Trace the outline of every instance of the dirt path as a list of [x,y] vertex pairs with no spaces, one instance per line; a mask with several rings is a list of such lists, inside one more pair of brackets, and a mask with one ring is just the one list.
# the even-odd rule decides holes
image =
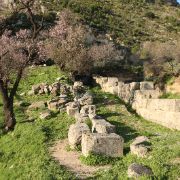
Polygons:
[[77,177],[77,178],[81,179],[85,179],[85,178],[93,176],[93,174],[99,170],[105,170],[110,168],[111,167],[110,165],[104,166],[88,166],[81,163],[79,159],[80,153],[81,152],[73,151],[67,151],[66,148],[68,144],[68,140],[66,139],[64,140],[58,141],[50,150],[52,154],[52,155],[55,159],[55,160],[59,161],[60,164],[64,166],[70,171],[74,173]]

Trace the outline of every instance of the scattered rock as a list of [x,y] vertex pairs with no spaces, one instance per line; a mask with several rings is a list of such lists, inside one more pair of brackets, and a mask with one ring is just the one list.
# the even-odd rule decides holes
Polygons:
[[85,132],[90,132],[90,130],[88,126],[89,125],[87,125],[84,123],[75,123],[77,124],[72,124],[69,129],[68,134],[68,138],[70,147],[73,149],[79,145],[81,144],[82,137],[82,133]]
[[150,141],[149,140],[147,137],[144,136],[140,136],[136,138],[130,146],[131,153],[137,155],[139,157],[146,157],[147,153],[148,153],[149,147],[144,144]]
[[93,99],[92,95],[88,94],[90,93],[85,93],[87,94],[83,94],[85,95],[79,99],[78,100],[80,104],[80,105],[84,106],[87,105],[92,105],[93,103]]
[[42,101],[38,101],[40,102],[35,102],[31,104],[28,108],[28,110],[33,110],[44,109],[45,107],[45,103]]
[[139,157],[146,157],[146,156],[148,152],[148,148],[144,145],[130,145],[130,147],[131,153],[137,155]]
[[82,138],[82,144],[81,142],[82,149],[82,153],[84,156],[88,156],[91,153],[100,154],[112,157],[118,157],[123,156],[123,143],[124,141],[122,137],[118,135],[113,133],[111,134],[90,133],[83,133]]
[[128,168],[128,177],[131,178],[137,178],[141,176],[152,176],[153,174],[152,170],[148,167],[135,163],[131,164]]
[[40,113],[40,117],[38,118],[43,119],[49,119],[51,116],[51,112],[49,111],[45,111]]
[[73,117],[75,117],[76,114],[79,114],[79,109],[80,108],[76,107],[67,106],[67,114]]
[[90,115],[95,115],[96,113],[96,106],[94,105],[86,105],[82,107],[80,111],[80,113],[89,115],[92,114]]
[[85,122],[88,118],[87,114],[77,113],[75,116],[76,121],[80,123],[85,123]]

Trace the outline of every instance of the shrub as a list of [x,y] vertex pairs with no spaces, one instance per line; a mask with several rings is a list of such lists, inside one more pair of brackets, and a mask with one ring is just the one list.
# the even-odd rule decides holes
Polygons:
[[157,79],[161,80],[168,76],[177,76],[180,72],[180,40],[178,39],[177,41],[173,42],[167,42],[163,43],[159,42],[148,42],[144,43],[142,49],[141,54],[145,60],[144,65],[145,75],[153,77],[153,76]]

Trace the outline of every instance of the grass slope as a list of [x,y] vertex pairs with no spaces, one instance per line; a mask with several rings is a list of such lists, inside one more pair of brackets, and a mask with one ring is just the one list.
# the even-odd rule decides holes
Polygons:
[[[124,137],[125,141],[125,157],[113,161],[112,169],[105,172],[99,172],[94,179],[127,179],[127,168],[130,163],[137,162],[147,165],[151,167],[155,175],[154,179],[177,179],[180,175],[180,169],[178,164],[173,164],[172,160],[180,156],[180,146],[179,142],[180,136],[180,132],[176,131],[172,131],[161,126],[147,121],[136,115],[127,111],[126,108],[121,100],[115,96],[101,92],[99,88],[93,88],[91,91],[95,93],[95,102],[97,105],[98,113],[112,123],[116,125],[118,134]],[[11,133],[4,135],[0,132],[0,180],[9,179],[39,179],[47,180],[56,179],[75,179],[75,176],[59,165],[51,158],[48,149],[48,147],[57,140],[66,138],[69,125],[73,123],[73,119],[68,117],[65,113],[59,114],[48,120],[42,120],[38,119],[34,122],[23,122],[26,120],[25,109],[16,107],[17,123],[16,129]],[[50,83],[54,82],[57,77],[62,76],[54,65],[50,67],[39,67],[30,69],[30,77],[22,81],[18,93],[26,92],[31,89],[32,85],[42,82],[46,82]],[[150,138],[152,145],[151,144],[152,150],[148,158],[143,159],[135,157],[129,153],[129,146],[135,137],[140,135],[144,135]],[[48,96],[34,96],[30,97],[26,96],[17,96],[17,99],[27,102],[33,102],[50,99]],[[2,127],[2,103],[0,100],[0,122]],[[32,114],[37,118],[39,112],[36,111]]]

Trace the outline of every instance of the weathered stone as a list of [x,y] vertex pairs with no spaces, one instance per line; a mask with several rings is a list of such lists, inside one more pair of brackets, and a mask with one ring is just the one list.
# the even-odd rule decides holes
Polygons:
[[110,124],[110,123],[103,119],[91,119],[92,123],[92,132],[103,133],[115,133],[116,129],[114,125]]
[[42,101],[38,101],[40,102],[35,102],[31,104],[28,108],[28,110],[32,110],[43,109],[45,108],[45,103]]
[[48,108],[50,110],[54,111],[58,110],[59,107],[58,100],[52,100],[47,102]]
[[149,139],[145,136],[140,136],[136,137],[132,144],[136,145],[144,143],[149,142]]
[[79,145],[81,144],[82,137],[82,133],[86,132],[90,132],[88,125],[87,125],[84,123],[75,123],[77,124],[72,124],[69,129],[68,134],[68,138],[69,144],[71,147],[73,149]]
[[138,156],[139,157],[145,157],[147,155],[149,148],[149,147],[144,144],[146,144],[150,141],[149,140],[146,136],[140,136],[136,138],[130,146],[131,153]]
[[153,174],[152,170],[148,167],[135,163],[131,164],[128,168],[128,177],[131,178],[138,178],[142,176],[152,176]]
[[76,112],[75,117],[76,121],[80,123],[84,123],[88,118],[87,114],[77,113]]
[[148,152],[148,148],[144,145],[143,144],[141,145],[142,144],[138,145],[131,144],[130,146],[131,154],[137,155],[139,157],[146,157],[146,156]]
[[45,111],[40,113],[40,117],[38,118],[43,119],[49,119],[51,116],[51,112],[49,111]]
[[143,81],[145,82],[140,82],[140,90],[154,90],[154,83],[153,82]]
[[84,96],[79,99],[78,100],[80,104],[80,105],[84,106],[85,105],[92,105],[93,103],[93,99],[92,95],[91,95],[88,93],[87,92]]
[[89,115],[90,114],[94,114],[95,116],[96,112],[96,106],[94,105],[86,105],[82,107],[80,111],[80,113]]
[[34,94],[38,94],[40,89],[41,89],[40,86],[40,84],[36,84],[38,85],[33,85],[32,88],[32,92],[33,90]]
[[75,115],[79,113],[79,109],[80,108],[76,107],[67,106],[67,114],[73,117],[75,117]]
[[81,142],[82,149],[82,153],[84,156],[88,156],[90,153],[106,155],[107,156],[114,157],[118,157],[123,156],[123,143],[124,141],[122,137],[118,135],[113,133],[112,134],[108,134],[90,133],[83,133],[82,138],[82,144]]

